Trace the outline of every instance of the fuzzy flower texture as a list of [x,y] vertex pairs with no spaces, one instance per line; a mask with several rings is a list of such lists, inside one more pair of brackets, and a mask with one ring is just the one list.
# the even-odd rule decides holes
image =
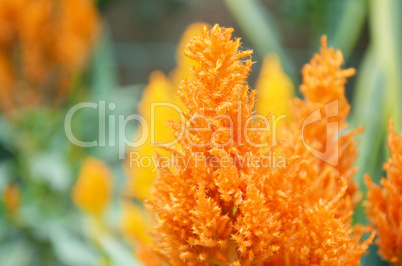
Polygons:
[[[252,51],[241,51],[240,39],[232,39],[232,30],[215,25],[209,32],[204,26],[201,34],[190,41],[185,51],[185,55],[196,62],[192,68],[192,76],[180,84],[178,94],[186,109],[186,137],[179,138],[178,146],[161,146],[177,158],[187,158],[177,162],[174,167],[161,164],[154,185],[152,199],[145,201],[153,217],[152,243],[148,245],[142,244],[139,249],[139,256],[146,265],[357,265],[374,237],[373,231],[365,242],[361,236],[370,230],[361,226],[352,226],[351,217],[360,196],[353,178],[356,170],[353,166],[357,156],[356,145],[353,137],[361,131],[347,131],[346,119],[350,108],[344,94],[345,79],[355,74],[353,69],[342,70],[343,58],[341,52],[327,47],[325,36],[322,40],[321,53],[314,56],[310,64],[303,68],[303,83],[300,88],[306,100],[294,100],[291,105],[292,111],[291,117],[280,130],[278,142],[271,141],[275,138],[272,130],[267,130],[267,121],[274,121],[270,114],[263,114],[267,120],[250,121],[254,112],[255,90],[251,90],[246,81],[253,63],[250,58]],[[304,126],[303,121],[317,109],[322,119]],[[181,134],[183,125],[179,122],[170,122],[177,138]],[[320,156],[314,156],[306,147],[319,151]],[[336,123],[337,129],[325,127],[329,123]],[[345,133],[338,137],[337,132],[342,129]],[[272,158],[268,165],[265,158]]]
[[391,155],[387,163],[383,164],[387,174],[387,178],[382,178],[381,183],[382,187],[378,186],[372,182],[368,176],[365,177],[369,189],[367,197],[366,208],[367,213],[370,220],[377,230],[379,237],[375,242],[379,247],[379,254],[385,259],[395,265],[402,265],[402,197],[402,132],[399,136],[393,129],[393,121],[389,121],[389,128],[390,132],[388,138],[388,144]]

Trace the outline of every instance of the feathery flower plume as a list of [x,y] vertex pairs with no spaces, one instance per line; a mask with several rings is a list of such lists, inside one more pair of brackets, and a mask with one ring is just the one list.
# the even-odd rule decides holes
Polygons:
[[[359,242],[364,232],[370,232],[369,228],[360,226],[352,227],[351,220],[352,214],[360,196],[357,192],[357,186],[353,179],[356,169],[352,166],[357,158],[357,143],[352,138],[362,130],[350,131],[338,137],[338,132],[348,126],[345,121],[350,109],[344,93],[344,86],[347,78],[354,74],[354,69],[341,69],[343,58],[341,52],[327,47],[325,35],[321,40],[322,45],[320,54],[315,54],[309,65],[305,65],[302,72],[303,82],[300,89],[306,100],[294,99],[292,107],[292,119],[281,132],[284,140],[278,147],[279,153],[289,156],[296,154],[301,157],[293,176],[289,180],[293,191],[303,188],[301,204],[302,208],[299,216],[287,233],[287,240],[284,250],[273,259],[278,265],[358,265],[362,256],[374,237],[374,233],[363,243]],[[311,148],[319,153],[312,154]],[[335,127],[327,127],[330,122]]]
[[76,205],[89,214],[100,215],[110,201],[111,197],[113,184],[112,181],[112,175],[108,167],[101,161],[95,158],[87,158],[84,162],[77,181],[72,192],[72,197]]
[[[209,31],[204,27],[201,36],[192,38],[184,54],[198,63],[192,70],[192,79],[183,81],[179,89],[178,94],[188,110],[184,115],[186,119],[186,137],[179,138],[183,125],[178,122],[170,123],[180,144],[175,147],[160,145],[175,156],[188,159],[186,163],[180,161],[175,167],[159,166],[159,172],[154,185],[153,199],[147,201],[147,206],[154,215],[153,243],[150,248],[142,246],[140,255],[146,265],[156,265],[155,261],[175,265],[230,265],[264,264],[271,265],[339,265],[344,262],[348,265],[356,265],[372,239],[373,235],[364,243],[359,242],[365,229],[353,228],[349,222],[352,209],[349,196],[345,196],[348,190],[347,179],[339,177],[336,183],[331,183],[328,190],[335,194],[330,198],[318,199],[307,204],[306,185],[298,186],[298,179],[305,179],[307,175],[312,174],[311,180],[321,182],[317,172],[300,173],[301,165],[307,163],[305,158],[298,159],[297,148],[287,151],[281,149],[280,155],[286,155],[286,163],[265,165],[263,160],[278,148],[273,146],[266,148],[260,147],[267,138],[264,123],[259,124],[255,129],[251,123],[255,91],[250,92],[246,80],[252,64],[250,57],[252,51],[240,51],[240,39],[231,40],[233,29],[220,28],[217,24]],[[322,77],[325,83],[333,80],[332,89],[338,89],[348,72],[342,72],[319,57],[313,68],[323,61],[331,69],[316,72],[327,76]],[[325,47],[323,51],[325,58],[332,55]],[[339,210],[345,206],[349,208],[340,215]],[[306,94],[316,86],[305,87]],[[332,93],[328,88],[326,98],[330,99]]]
[[402,231],[401,227],[402,221],[402,201],[401,197],[402,193],[402,134],[398,135],[393,128],[393,121],[390,119],[389,126],[390,132],[388,138],[388,146],[392,155],[384,166],[388,177],[381,180],[381,187],[372,182],[368,174],[365,178],[368,189],[367,201],[365,203],[366,207],[366,211],[370,220],[378,232],[378,236],[376,243],[379,247],[379,254],[385,259],[395,265],[402,265]]
[[63,99],[70,88],[72,78],[84,65],[90,49],[99,30],[99,19],[96,8],[91,0],[63,0],[59,1],[49,0],[0,0],[0,92],[2,96],[0,100],[0,110],[8,110],[14,108],[44,104],[53,104]]
[[[341,51],[327,48],[326,35],[321,38],[321,49],[320,54],[315,54],[310,63],[304,66],[302,71],[303,81],[300,89],[306,100],[294,99],[292,109],[292,120],[283,137],[286,141],[280,148],[284,154],[292,155],[296,154],[300,156],[302,160],[292,184],[306,188],[305,202],[315,204],[318,200],[323,199],[330,201],[337,196],[342,186],[339,181],[341,177],[345,178],[348,187],[344,196],[351,199],[344,202],[351,205],[352,210],[361,198],[357,184],[353,178],[358,169],[353,166],[357,158],[357,143],[353,138],[360,133],[363,129],[351,130],[339,135],[340,130],[346,130],[348,126],[346,120],[350,107],[345,96],[344,87],[348,78],[354,75],[355,69],[342,69],[343,57]],[[346,216],[351,208],[345,208]]]

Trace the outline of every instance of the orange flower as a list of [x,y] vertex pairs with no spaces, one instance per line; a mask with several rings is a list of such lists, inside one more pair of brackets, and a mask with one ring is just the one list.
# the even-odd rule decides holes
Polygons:
[[112,192],[112,174],[106,165],[98,159],[93,158],[89,158],[84,161],[80,174],[72,192],[72,197],[77,206],[88,213],[98,215],[102,212],[110,201]]
[[[360,197],[353,177],[357,170],[353,165],[357,158],[357,142],[352,138],[363,130],[349,131],[338,137],[338,132],[346,129],[348,125],[345,121],[350,109],[344,93],[344,86],[347,78],[354,74],[354,69],[341,69],[343,58],[341,52],[327,47],[325,35],[321,40],[322,45],[320,54],[315,54],[310,64],[303,66],[303,83],[300,88],[306,100],[297,99],[293,101],[292,120],[282,132],[284,141],[279,147],[280,153],[288,156],[295,154],[299,155],[301,160],[289,181],[295,192],[300,186],[304,190],[301,203],[303,207],[300,215],[288,233],[284,252],[277,255],[274,260],[280,265],[284,264],[289,265],[341,265],[358,265],[361,257],[374,237],[374,233],[363,243],[359,243],[363,233],[371,231],[367,227],[351,226],[351,217]],[[309,123],[311,116],[314,122]],[[328,127],[331,122],[334,127]],[[318,120],[312,114],[318,116]]]
[[[239,39],[232,40],[233,29],[225,29],[216,25],[209,31],[204,27],[201,36],[193,38],[184,53],[198,64],[192,68],[192,79],[184,81],[177,92],[187,109],[186,137],[179,138],[179,146],[160,145],[171,153],[176,158],[180,158],[174,166],[161,165],[154,186],[153,200],[147,200],[147,206],[154,215],[153,245],[143,249],[146,254],[153,251],[152,259],[175,265],[223,264],[240,265],[258,264],[281,265],[336,265],[344,262],[348,265],[358,265],[359,260],[374,236],[362,244],[360,240],[365,228],[353,228],[349,219],[353,212],[347,181],[336,171],[331,176],[334,183],[319,183],[327,181],[319,176],[335,169],[313,160],[319,160],[311,155],[299,154],[302,145],[294,136],[300,137],[300,131],[287,128],[290,141],[301,147],[275,146],[262,147],[271,136],[264,130],[270,117],[255,128],[252,119],[255,91],[250,91],[246,81],[252,62],[250,58],[252,51],[239,51],[241,44]],[[327,101],[332,99],[332,89],[337,89],[350,71],[343,72],[336,68],[338,61],[326,63],[334,53],[322,50],[324,60],[320,58],[313,59],[313,70],[318,67],[316,75],[324,81],[323,85],[331,84],[323,89]],[[320,184],[314,186],[322,190],[314,195],[331,193],[322,199],[314,197],[309,198],[305,175],[309,180]],[[178,122],[171,122],[176,137],[180,135],[183,126]],[[277,150],[284,160],[267,163],[264,159],[273,159]],[[318,170],[305,172],[305,165],[311,161]],[[317,95],[321,86],[311,86],[303,90],[308,94],[314,89]],[[319,69],[322,61],[328,68]],[[309,134],[311,140],[317,141]]]
[[[348,125],[346,121],[350,108],[344,93],[344,86],[348,78],[354,75],[355,69],[341,69],[343,62],[343,57],[341,52],[332,48],[327,48],[326,38],[324,35],[321,40],[322,45],[320,54],[315,54],[309,65],[305,65],[302,71],[303,83],[300,88],[306,100],[295,99],[293,102],[292,121],[284,131],[284,144],[279,148],[282,153],[289,155],[300,154],[302,161],[292,182],[295,186],[306,187],[305,203],[314,203],[321,199],[330,201],[337,196],[341,187],[339,181],[341,177],[345,178],[347,183],[347,190],[345,194],[351,200],[344,202],[354,208],[361,198],[357,184],[354,180],[354,176],[358,169],[353,165],[357,159],[357,142],[352,138],[363,131],[362,129],[346,131]],[[346,132],[339,136],[340,131]],[[349,209],[345,208],[347,214]]]
[[387,174],[387,178],[382,178],[381,183],[382,187],[378,186],[371,181],[368,175],[365,178],[368,189],[367,201],[365,203],[366,207],[366,211],[370,220],[377,229],[379,238],[375,241],[379,247],[379,254],[388,261],[399,266],[402,262],[402,231],[401,227],[402,221],[402,202],[401,198],[402,192],[402,134],[398,135],[393,129],[393,121],[390,119],[389,126],[390,132],[388,138],[388,145],[391,155],[387,163],[383,164]]
[[19,207],[20,203],[20,192],[18,186],[13,184],[9,184],[11,185],[7,185],[3,193],[3,199],[4,203],[7,208],[7,210],[11,212],[15,212]]
[[66,94],[71,84],[71,79],[83,66],[99,29],[99,20],[96,8],[91,0],[64,0],[60,1],[48,0],[0,0],[0,91],[2,95],[0,103],[0,109],[5,110],[13,108],[43,104],[53,104],[61,100]]

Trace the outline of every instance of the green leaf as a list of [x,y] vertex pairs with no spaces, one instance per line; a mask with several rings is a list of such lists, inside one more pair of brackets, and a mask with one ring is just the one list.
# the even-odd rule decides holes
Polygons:
[[111,34],[109,28],[105,26],[101,36],[95,48],[91,66],[91,77],[90,88],[94,99],[102,98],[116,88],[117,84],[117,75],[116,70],[115,59],[113,53],[113,48],[112,41],[110,36]]
[[375,0],[371,0],[370,5],[370,11],[371,33],[373,37],[373,48],[377,56],[379,65],[384,72],[385,81],[382,89],[385,93],[383,115],[385,120],[394,119],[395,126],[398,131],[401,127],[402,107],[400,103],[402,96],[402,31],[401,27],[402,23],[401,15],[402,9],[402,2],[398,0],[385,0],[381,1]]
[[126,266],[135,266],[140,265],[133,255],[132,256],[133,252],[130,252],[127,248],[110,236],[108,235],[103,235],[99,237],[99,240],[101,245],[104,250],[108,255],[113,264],[111,265]]
[[21,266],[32,265],[32,260],[33,262],[35,256],[34,251],[26,241],[21,240],[14,241],[8,242],[4,245],[0,246],[0,259],[1,265],[6,266]]
[[296,83],[296,73],[294,65],[283,49],[275,24],[268,10],[257,0],[224,0],[227,6],[252,44],[262,57],[270,53],[275,53],[280,57],[282,66],[287,75]]
[[[330,28],[323,32],[328,35],[328,44],[341,50],[344,56],[345,60],[349,57],[360,35],[367,17],[367,0],[348,0],[342,1],[336,0],[332,0],[328,6],[329,10],[328,14],[332,17],[330,24]],[[340,5],[339,12],[334,12],[334,5]]]
[[71,185],[72,179],[72,174],[67,163],[63,154],[56,153],[48,153],[38,154],[34,156],[29,158],[29,170],[30,174],[35,181],[40,183],[44,183],[50,186],[53,190],[66,193],[69,189]]
[[[365,194],[367,189],[364,183],[364,174],[369,174],[373,180],[378,180],[381,171],[383,159],[382,154],[386,130],[386,122],[381,112],[384,96],[382,88],[384,83],[384,72],[379,66],[377,57],[372,48],[370,46],[361,65],[357,77],[357,81],[355,90],[355,94],[353,98],[351,121],[353,127],[357,128],[364,125],[365,131],[359,138],[360,144],[358,148],[359,156],[356,165],[360,168],[354,179],[359,183],[360,190]],[[365,223],[366,219],[361,205],[354,215],[354,221],[360,223]]]
[[93,248],[74,235],[74,234],[63,227],[54,227],[51,231],[50,237],[54,248],[55,253],[58,259],[67,265],[96,265],[96,263],[99,259],[99,256]]

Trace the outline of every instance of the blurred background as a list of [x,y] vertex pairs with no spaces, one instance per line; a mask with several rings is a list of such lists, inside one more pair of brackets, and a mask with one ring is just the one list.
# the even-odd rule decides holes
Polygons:
[[[0,0],[0,265],[139,265],[135,256],[135,241],[149,241],[144,232],[149,228],[142,201],[148,193],[151,180],[132,184],[130,179],[142,174],[127,170],[127,161],[120,159],[117,145],[101,145],[85,148],[74,145],[66,138],[65,119],[71,107],[82,102],[104,103],[107,107],[104,114],[107,129],[111,124],[110,115],[126,115],[141,113],[142,92],[155,81],[154,71],[161,71],[174,91],[177,84],[173,72],[181,69],[182,36],[192,23],[218,24],[236,29],[233,35],[242,39],[244,49],[254,49],[252,72],[248,83],[254,88],[258,80],[264,57],[277,54],[284,73],[294,86],[294,95],[300,95],[298,88],[301,81],[301,68],[319,48],[321,35],[327,35],[329,45],[341,49],[345,59],[345,68],[354,67],[358,73],[346,84],[346,92],[352,108],[349,122],[353,129],[364,125],[365,133],[358,138],[360,142],[357,179],[364,194],[366,190],[362,176],[368,172],[374,181],[384,176],[382,165],[388,157],[386,141],[388,119],[394,118],[396,130],[400,130],[402,108],[402,2],[398,0],[248,0],[206,0],[202,1],[190,0]],[[74,136],[83,141],[98,140],[99,128],[103,126],[96,109],[86,108],[76,112],[70,123]],[[129,123],[124,132],[106,133],[105,139],[118,141],[123,135],[129,139],[135,139],[137,124]],[[369,256],[363,259],[362,265],[386,265],[377,255],[373,245]],[[367,221],[360,207],[355,214],[354,221],[362,224]],[[116,108],[109,108],[109,103],[114,103]],[[131,192],[129,186],[137,186]]]

